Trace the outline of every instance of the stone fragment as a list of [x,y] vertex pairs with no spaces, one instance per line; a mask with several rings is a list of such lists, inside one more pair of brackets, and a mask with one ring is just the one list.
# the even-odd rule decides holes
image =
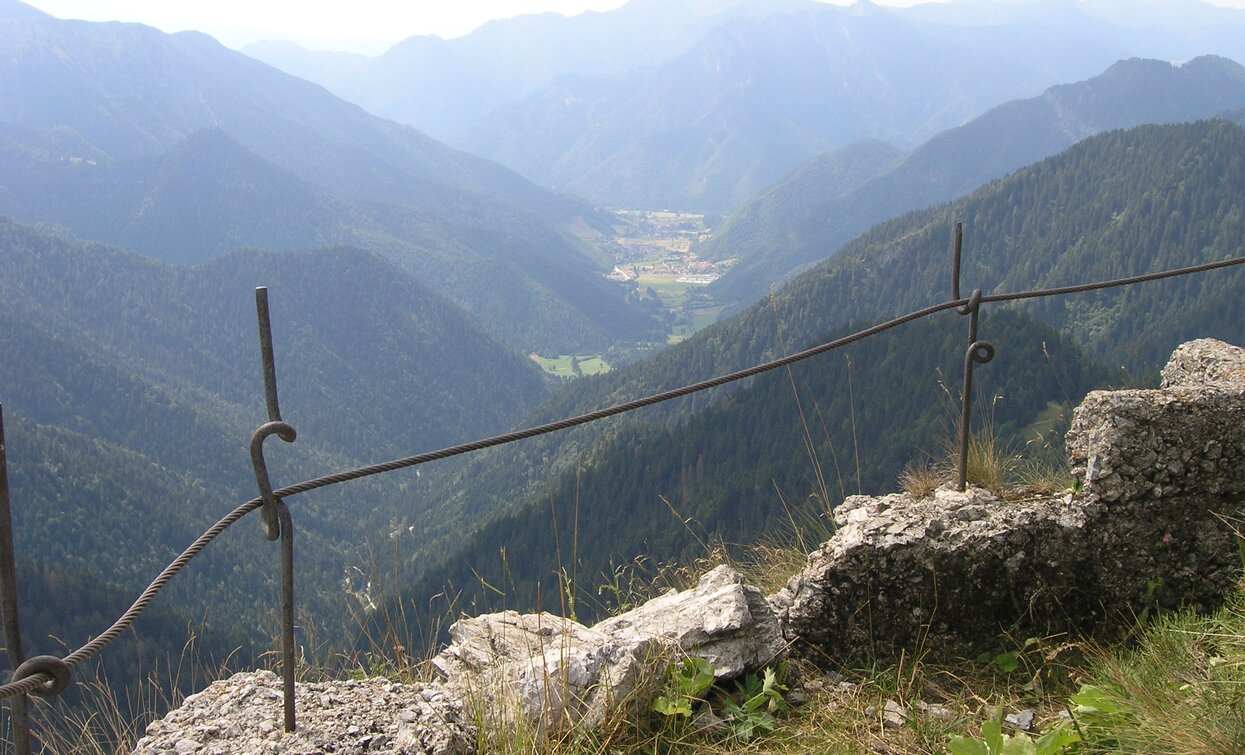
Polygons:
[[947,722],[952,720],[957,716],[954,712],[945,706],[940,704],[931,704],[921,700],[916,705],[917,709],[927,718],[943,722]]
[[897,702],[893,700],[887,700],[883,707],[882,716],[882,721],[884,728],[893,729],[897,729],[902,728],[907,725],[909,715],[908,711]]
[[739,573],[727,566],[718,566],[701,577],[696,587],[685,592],[672,592],[649,601],[631,611],[598,623],[593,629],[610,635],[619,644],[637,644],[648,641],[657,641],[685,655],[698,657],[713,662],[717,679],[729,679],[763,667],[775,659],[783,648],[778,622],[761,592],[745,582]]
[[1168,389],[1180,386],[1196,386],[1211,383],[1245,384],[1245,350],[1214,339],[1199,339],[1181,344],[1173,353],[1162,371],[1162,388]]
[[452,643],[433,660],[433,666],[445,677],[447,688],[489,707],[489,715],[497,721],[513,721],[519,715],[542,731],[545,727],[596,727],[621,706],[635,704],[642,689],[651,691],[660,681],[662,667],[671,660],[693,656],[712,662],[717,678],[731,678],[768,665],[783,648],[778,623],[763,595],[729,567],[720,566],[705,574],[691,590],[667,593],[623,614],[605,620],[590,628],[569,620],[544,614],[526,615],[508,612],[460,620],[450,630]]
[[1027,732],[1032,730],[1035,716],[1035,712],[1031,709],[1026,709],[1015,713],[1009,714],[1004,717],[1004,724],[1015,730]]

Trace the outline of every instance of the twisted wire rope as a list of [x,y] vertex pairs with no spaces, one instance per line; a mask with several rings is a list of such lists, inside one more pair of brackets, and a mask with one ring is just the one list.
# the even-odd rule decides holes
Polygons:
[[[865,339],[915,320],[970,304],[971,297],[955,299],[926,307],[840,338],[755,366],[573,417],[468,443],[319,477],[275,490],[274,497],[283,498],[346,482],[506,444],[566,429],[642,408],[768,372]],[[130,627],[168,582],[228,527],[261,506],[262,500],[257,497],[240,505],[203,533],[154,579],[125,613],[105,631],[62,659],[70,668],[90,659]],[[1245,264],[1245,256],[1154,273],[1077,285],[980,296],[980,303],[1004,302],[1088,292],[1148,282]],[[18,681],[0,685],[0,699],[30,693],[52,680],[47,674],[39,672]]]

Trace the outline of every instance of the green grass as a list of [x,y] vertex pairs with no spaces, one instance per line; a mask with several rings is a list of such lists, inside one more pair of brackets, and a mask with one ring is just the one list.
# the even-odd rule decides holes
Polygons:
[[[608,372],[613,368],[599,355],[562,355],[552,359],[533,354],[529,357],[535,362],[547,373],[559,377],[569,378],[574,377],[603,374]],[[579,374],[574,371],[574,360],[578,360]]]
[[674,274],[663,274],[647,273],[639,276],[637,282],[640,290],[646,292],[651,288],[657,295],[663,306],[669,309],[682,306],[690,293],[704,287],[697,284],[680,283],[676,280],[681,276]]
[[723,308],[722,306],[710,306],[686,310],[683,321],[676,324],[672,329],[667,339],[668,343],[672,345],[687,339],[700,330],[716,322],[719,314]]
[[1085,739],[1083,752],[1158,753],[1245,753],[1245,590],[1240,585],[1223,607],[1208,616],[1185,612],[1158,617],[1136,647],[1104,650],[1076,699],[1076,714]]

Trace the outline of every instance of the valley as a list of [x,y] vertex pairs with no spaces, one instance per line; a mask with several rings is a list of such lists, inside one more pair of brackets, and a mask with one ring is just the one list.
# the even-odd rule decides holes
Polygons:
[[665,338],[649,343],[619,344],[609,353],[558,354],[550,352],[529,354],[530,358],[550,376],[564,379],[603,374],[613,369],[612,364],[633,361],[669,345],[680,343],[717,320],[723,309],[711,293],[710,286],[734,266],[736,258],[713,260],[703,258],[696,252],[714,234],[705,214],[664,210],[616,209],[608,212],[612,218],[609,232],[592,238],[593,246],[613,267],[603,276],[626,292],[626,300],[658,322]]

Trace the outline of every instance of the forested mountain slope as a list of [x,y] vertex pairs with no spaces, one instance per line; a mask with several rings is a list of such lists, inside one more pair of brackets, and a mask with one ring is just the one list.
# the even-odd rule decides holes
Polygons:
[[[624,303],[624,291],[601,277],[609,266],[572,233],[603,229],[604,218],[584,203],[540,189],[498,164],[448,148],[413,129],[377,118],[309,83],[280,72],[194,32],[167,35],[145,26],[59,21],[12,0],[0,4],[0,210],[24,221],[73,222],[118,244],[136,242],[170,260],[197,259],[242,245],[304,246],[347,242],[393,257],[421,276],[426,275],[513,344],[527,348],[573,348],[647,339],[650,321]],[[177,250],[177,241],[216,224],[223,226],[187,254]]]
[[714,293],[721,298],[743,304],[763,296],[769,287],[803,266],[825,258],[872,225],[905,212],[960,196],[991,180],[1061,150],[1086,137],[1105,130],[1144,124],[1198,120],[1245,106],[1245,67],[1224,58],[1202,57],[1178,66],[1155,60],[1127,60],[1084,82],[1053,87],[1039,97],[1003,104],[960,127],[944,132],[872,177],[844,186],[825,186],[838,163],[824,158],[806,165],[737,210],[698,252],[711,259],[738,257],[739,263],[714,285]]
[[[656,572],[661,564],[689,563],[715,545],[735,546],[778,541],[805,527],[811,539],[830,526],[822,516],[848,494],[895,490],[900,470],[920,456],[941,460],[958,419],[958,406],[945,386],[955,393],[966,345],[964,319],[948,313],[764,376],[684,422],[632,422],[603,438],[575,469],[553,477],[526,506],[479,529],[445,564],[421,577],[407,592],[406,612],[429,626],[443,604],[424,602],[429,595],[454,595],[467,614],[509,608],[565,612],[571,604],[579,620],[590,624],[625,596],[609,592]],[[1061,445],[1057,429],[1029,427],[1037,418],[1061,418],[1086,391],[1107,381],[1109,373],[1055,331],[1018,312],[1000,312],[982,319],[982,330],[1001,348],[995,361],[977,371],[978,422],[988,421],[1016,452],[1028,441]],[[825,337],[847,335],[851,329],[843,327]]]
[[[1243,255],[1245,234],[1245,129],[1221,120],[1193,124],[1142,127],[1099,135],[982,188],[963,200],[908,214],[877,226],[767,300],[648,360],[597,378],[580,380],[555,395],[528,419],[533,423],[573,415],[737,369],[823,341],[846,324],[882,320],[949,299],[950,242],[956,221],[966,224],[962,285],[992,293],[1096,281]],[[1021,307],[1109,365],[1123,365],[1134,375],[1147,375],[1176,344],[1193,336],[1242,340],[1245,305],[1236,293],[1245,282],[1245,272],[1238,268],[1118,291],[1034,301]],[[701,396],[650,409],[608,426],[567,432],[475,458],[446,485],[443,505],[481,513],[512,510],[516,517],[539,518],[549,507],[549,490],[570,490],[575,467],[623,469],[644,479],[660,478],[675,494],[686,467],[623,463],[615,459],[615,439],[651,432],[669,432],[670,448],[681,448],[677,427],[691,417],[718,411],[713,397]],[[867,405],[860,397],[858,381],[856,413],[886,419],[886,407],[902,405],[912,388],[877,392]],[[629,512],[646,502],[594,488],[593,509]],[[894,472],[897,459],[916,457],[923,445],[890,445],[891,456],[873,482]],[[730,424],[717,440],[724,455],[734,454],[745,426]],[[1016,405],[1041,408],[1043,401],[1075,401],[1069,378],[1061,391],[1029,399]],[[1000,352],[1026,348],[984,324],[981,337],[995,340]],[[1023,366],[1032,381],[1051,367],[1031,351]],[[841,376],[816,397],[823,407],[842,398]],[[745,491],[714,492],[704,500],[743,500]],[[869,378],[890,384],[908,379],[900,370]],[[753,458],[741,453],[730,462],[746,476]],[[816,435],[821,421],[805,401],[805,412]],[[804,368],[815,371],[838,363],[832,358]],[[688,508],[700,518],[713,518],[693,502]],[[525,490],[532,495],[522,507],[513,506]],[[702,489],[726,483],[707,477]],[[959,369],[946,374],[951,385],[958,381]],[[963,350],[948,358],[962,365]],[[754,479],[744,489],[756,493]]]
[[[125,592],[135,591],[215,520],[256,493],[246,449],[252,430],[266,419],[258,357],[253,286],[269,285],[282,415],[300,431],[297,443],[268,445],[269,467],[276,485],[454,443],[504,428],[545,394],[545,381],[531,361],[485,335],[471,317],[377,256],[349,249],[293,254],[234,254],[194,268],[177,267],[0,219],[0,400],[5,410],[19,557],[85,569]],[[301,606],[316,616],[325,640],[338,637],[350,621],[340,583],[346,567],[367,563],[367,544],[385,541],[393,530],[427,539],[458,524],[421,517],[417,477],[400,475],[290,501],[300,540]],[[263,559],[273,556],[251,522],[233,529],[172,588],[175,606],[194,611],[213,605],[213,621],[253,639],[262,635],[275,572]]]

